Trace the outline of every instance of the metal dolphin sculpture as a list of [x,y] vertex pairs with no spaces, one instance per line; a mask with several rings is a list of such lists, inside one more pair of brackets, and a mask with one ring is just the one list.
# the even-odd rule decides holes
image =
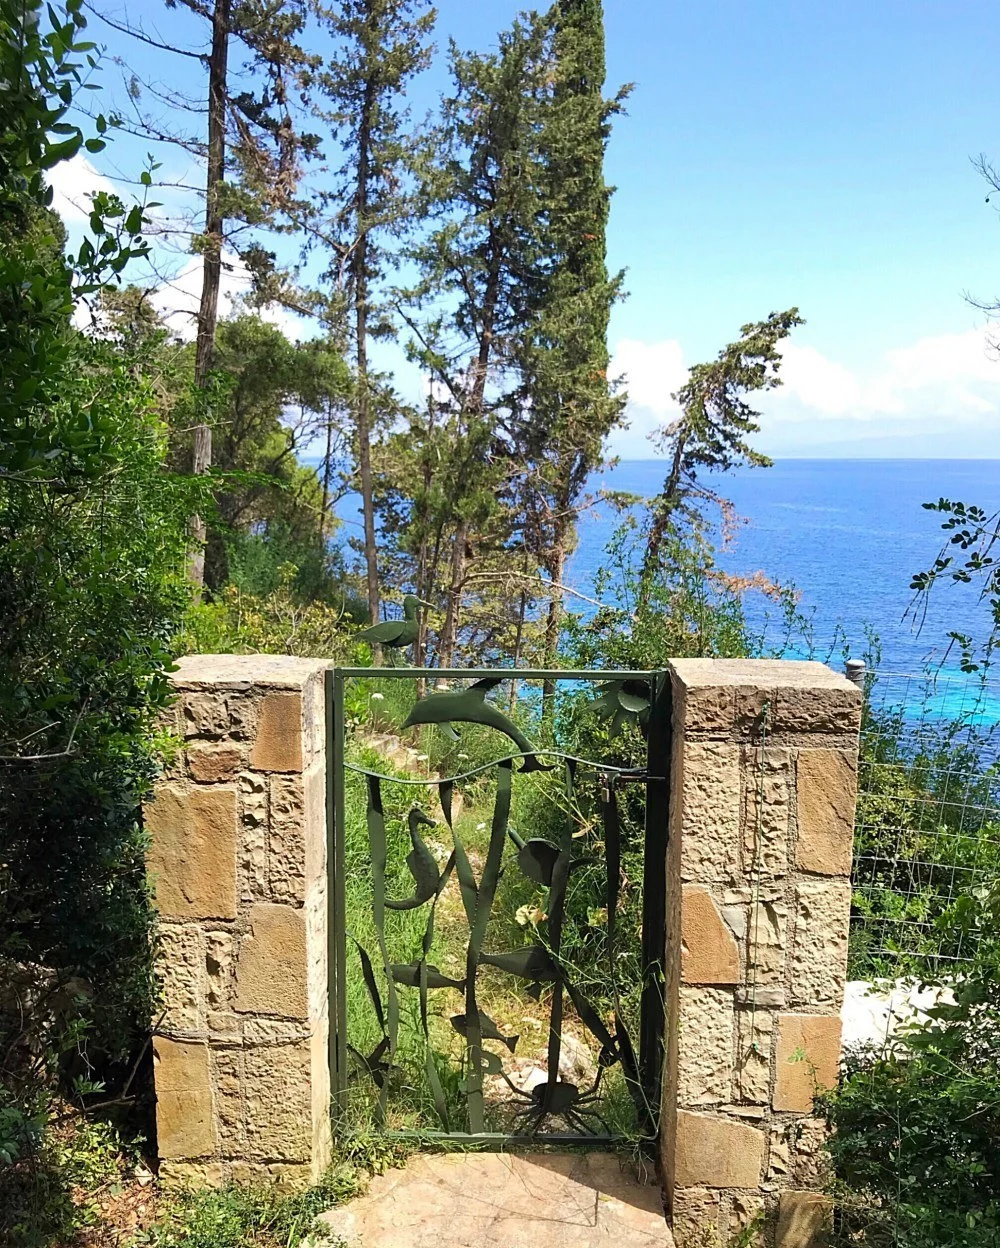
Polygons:
[[[391,964],[389,969],[394,981],[399,984],[411,987],[420,987],[420,977],[421,965],[418,961],[408,964]],[[427,987],[431,989],[440,988],[453,988],[461,991],[465,989],[466,981],[452,979],[442,974],[437,966],[428,963],[426,967],[426,977]]]
[[526,772],[552,769],[539,761],[534,746],[507,716],[486,700],[486,695],[505,678],[485,678],[466,688],[435,693],[417,702],[402,725],[403,729],[420,724],[445,725],[456,721],[475,723],[493,728],[509,737],[525,755],[521,771]]

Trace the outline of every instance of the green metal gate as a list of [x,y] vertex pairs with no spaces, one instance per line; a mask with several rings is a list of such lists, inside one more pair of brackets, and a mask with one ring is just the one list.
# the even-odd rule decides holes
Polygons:
[[[447,1137],[466,1143],[609,1143],[621,1137],[656,1139],[664,1032],[663,955],[665,942],[671,686],[665,672],[500,669],[446,670],[391,668],[332,668],[327,675],[330,1068],[335,1112],[351,1114],[360,1105],[386,1131],[405,1136]],[[475,683],[419,697],[399,727],[434,723],[453,740],[458,722],[496,756],[470,765],[461,750],[452,775],[392,774],[351,746],[349,721],[359,682],[442,681]],[[598,686],[587,708],[610,723],[608,740],[631,722],[632,751],[645,754],[639,765],[585,758],[533,743],[486,695],[508,680],[544,683],[546,698],[564,681]],[[506,1036],[484,1007],[484,993],[523,1003],[546,1055],[543,1069],[518,1055],[518,1036]],[[492,791],[492,817],[475,825],[481,852],[472,848],[457,796],[463,783]],[[530,771],[545,772],[528,797],[540,806],[550,835],[532,835],[511,823],[512,802],[519,803]],[[579,1086],[562,1071],[568,1037],[594,1060],[588,1086]],[[521,906],[505,933],[497,895],[525,896],[533,889],[538,904]],[[623,793],[630,812],[644,806],[641,832],[623,836]],[[573,959],[583,953],[590,983],[582,983]],[[581,917],[581,906],[593,898],[604,902]],[[433,964],[441,952],[455,966]],[[621,966],[632,970],[624,987]]]

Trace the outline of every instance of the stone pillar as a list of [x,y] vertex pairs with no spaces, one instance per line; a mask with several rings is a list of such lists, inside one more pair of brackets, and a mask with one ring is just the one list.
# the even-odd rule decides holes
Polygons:
[[294,1185],[314,1181],[329,1162],[331,1141],[328,1037],[324,661],[273,656],[196,656],[182,659],[173,679],[178,696],[168,727],[180,745],[144,813],[151,842],[148,864],[160,918],[158,966],[165,1011],[154,1039],[157,1140],[161,1176],[205,1182],[267,1178]]
[[840,1051],[840,1012],[846,975],[851,861],[861,694],[853,684],[820,663],[758,660],[679,660],[672,663],[673,724],[666,967],[667,1030],[661,1156],[667,1198],[678,1244],[728,1241],[754,1221],[774,1229],[776,1248],[801,1248],[821,1242],[829,1210],[821,1188],[823,1124],[811,1115],[814,1090],[835,1083]]

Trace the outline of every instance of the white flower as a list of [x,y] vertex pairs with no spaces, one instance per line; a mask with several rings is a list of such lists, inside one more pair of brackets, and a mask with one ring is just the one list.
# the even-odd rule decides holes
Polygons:
[[370,694],[370,700],[375,701],[379,701],[384,700],[384,694],[377,692]]

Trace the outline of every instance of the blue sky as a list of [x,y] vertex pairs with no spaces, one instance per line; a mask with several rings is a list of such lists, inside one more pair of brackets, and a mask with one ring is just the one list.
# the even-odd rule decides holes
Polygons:
[[[991,348],[985,318],[963,296],[1000,294],[1000,223],[969,160],[982,152],[1000,159],[1000,9],[982,2],[777,2],[773,0],[609,0],[606,6],[609,86],[631,80],[636,86],[608,150],[608,178],[617,185],[609,236],[609,262],[627,270],[628,299],[614,311],[610,346],[630,388],[632,426],[611,449],[632,458],[652,455],[646,433],[675,412],[669,396],[683,380],[685,365],[713,355],[747,321],[795,303],[807,320],[785,355],[786,387],[766,399],[762,447],[778,455],[1000,456],[1000,362]],[[438,42],[488,48],[519,5],[445,0],[439,6]],[[137,49],[93,22],[93,33],[117,53],[174,83],[189,69],[148,49]],[[126,10],[132,20],[176,32],[185,20],[153,0],[132,1]],[[124,143],[111,157],[92,158],[100,173],[136,160],[146,146]],[[431,104],[446,80],[440,60],[415,92],[419,107]],[[64,203],[86,193],[88,171],[79,166],[60,179]],[[108,69],[108,96],[120,99],[115,69]]]

